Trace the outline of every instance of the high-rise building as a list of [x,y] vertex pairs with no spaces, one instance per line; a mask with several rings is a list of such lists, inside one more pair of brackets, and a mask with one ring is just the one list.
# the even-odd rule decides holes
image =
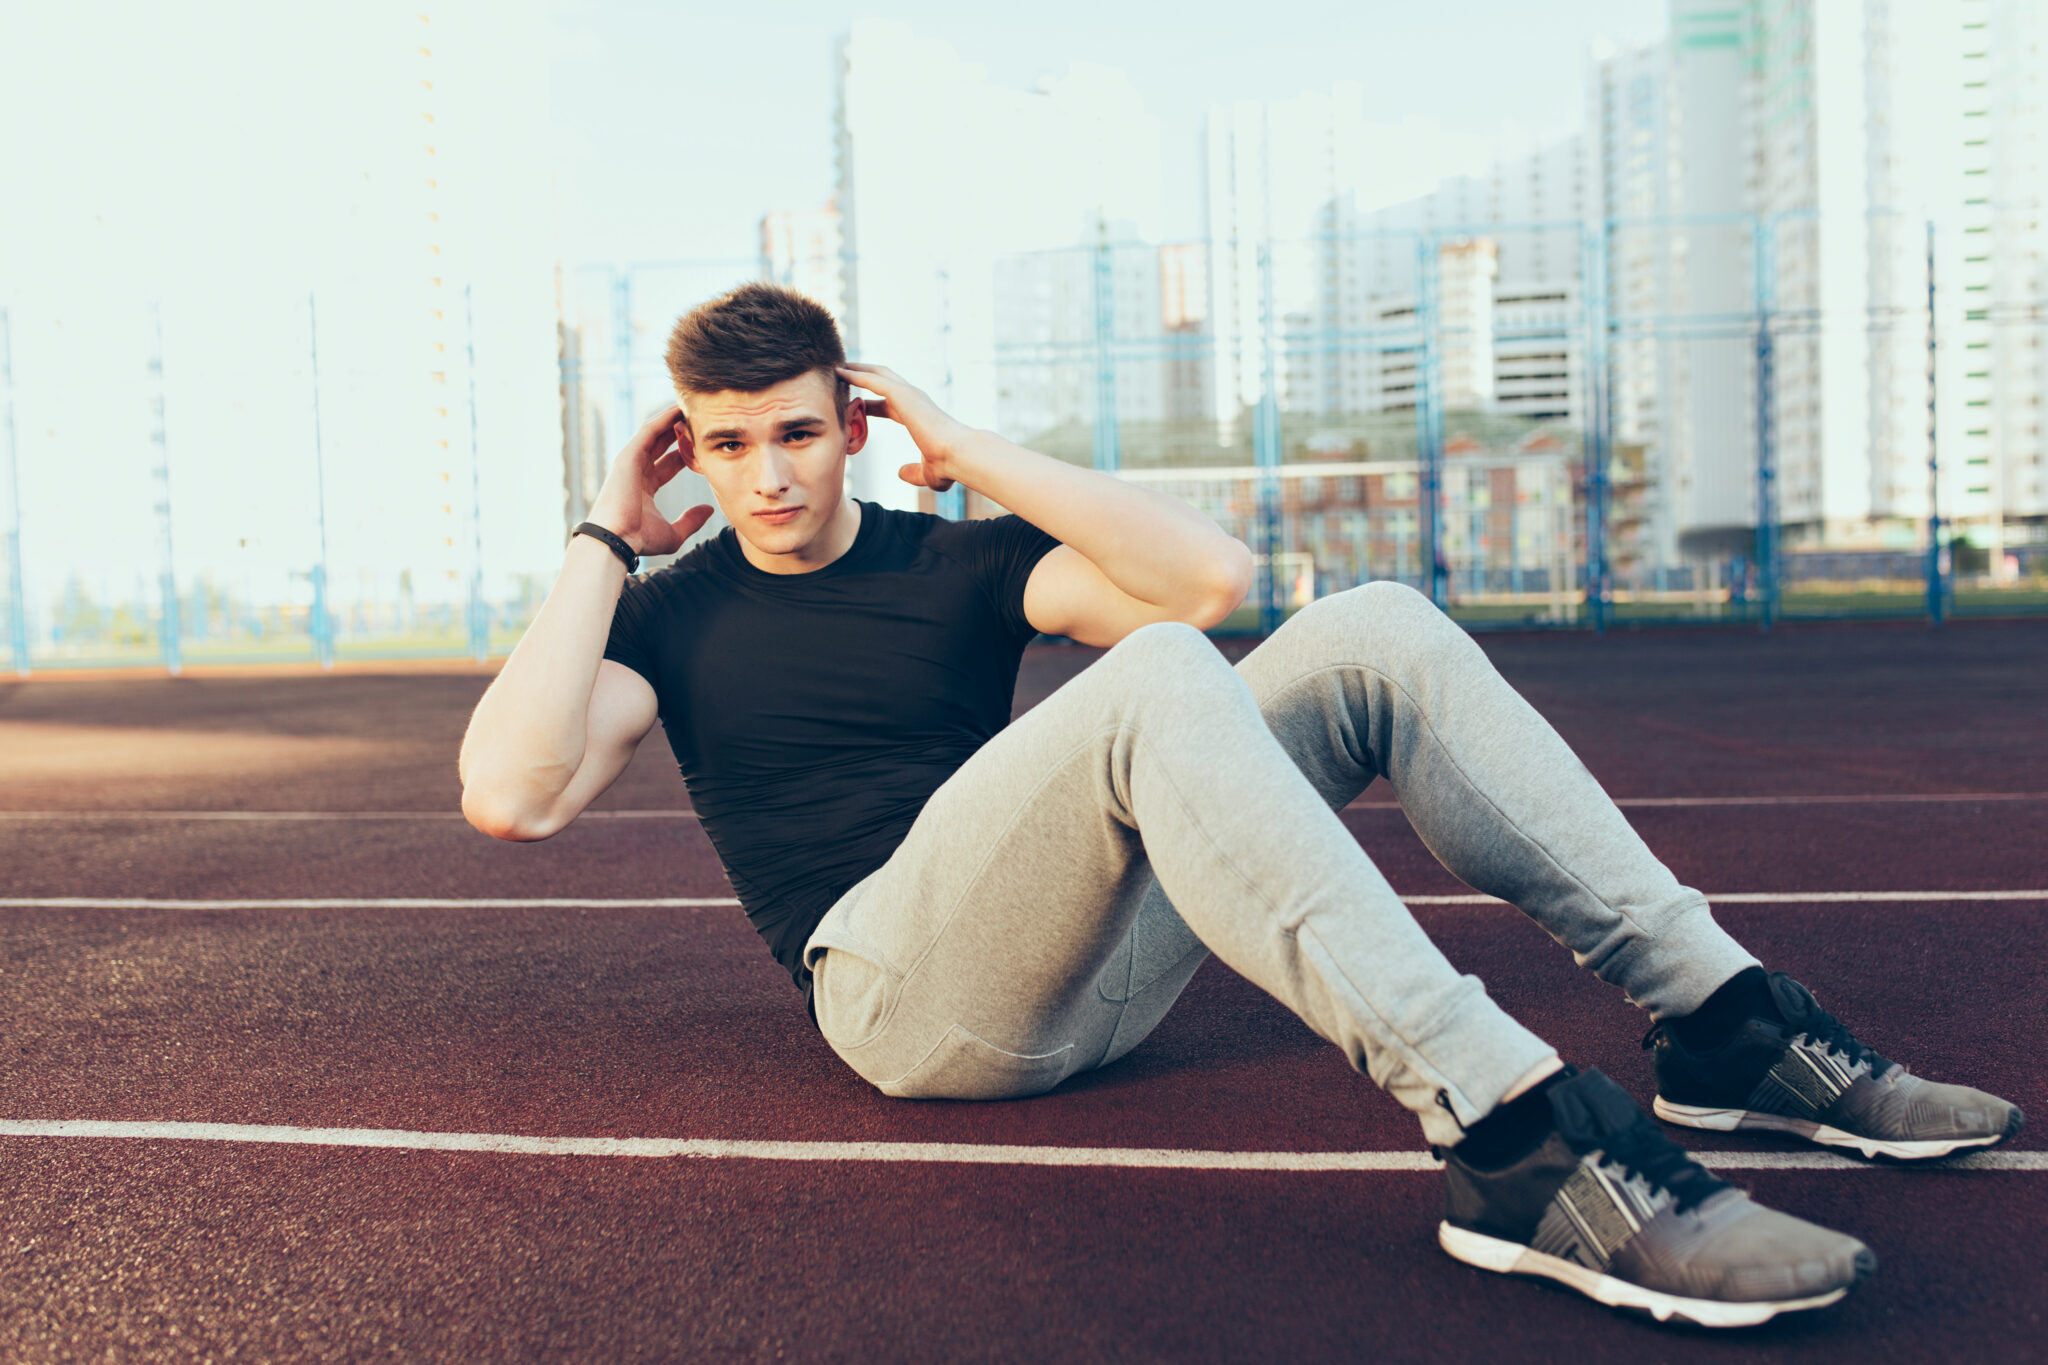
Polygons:
[[[1276,386],[1286,383],[1287,362],[1278,354],[1284,343],[1343,348],[1337,337],[1301,344],[1302,330],[1325,331],[1317,321],[1364,308],[1366,256],[1343,258],[1327,249],[1341,234],[1359,230],[1358,217],[1425,192],[1449,174],[1485,165],[1487,148],[1479,139],[1461,138],[1419,118],[1388,125],[1367,119],[1363,85],[1339,81],[1329,90],[1271,102],[1242,100],[1209,108],[1205,136],[1205,227],[1210,273],[1210,328],[1215,344],[1215,413],[1226,439],[1243,438],[1249,414],[1266,390],[1269,347]],[[1410,242],[1392,268],[1413,289],[1416,251]],[[1316,379],[1319,385],[1363,382],[1340,372]]]
[[[1127,230],[1111,240],[1106,230],[1094,245],[1020,254],[995,263],[995,326],[999,344],[998,423],[1005,434],[1053,453],[1094,463],[1095,447],[1106,440],[1118,441],[1119,462],[1155,463],[1163,440],[1213,445],[1203,259],[1199,244],[1158,245],[1137,240]],[[1119,429],[1113,435],[1100,424],[1106,401]]]
[[[1777,471],[1777,516],[1792,540],[1910,544],[1928,510],[1927,271],[1935,278],[1936,425],[1931,435],[1941,463],[1939,510],[1989,541],[2003,542],[2009,523],[2048,515],[2040,433],[2043,159],[2041,11],[2022,0],[1753,0],[1673,0],[1671,37],[1684,256],[1680,309],[1695,314],[1748,313],[1760,299],[1774,316],[1767,430]],[[1739,541],[1757,521],[1755,423],[1728,423],[1725,413],[1757,406],[1756,341],[1733,336],[1690,341],[1674,393],[1685,414],[1672,431],[1681,539],[1700,549]]]
[[1006,434],[1027,444],[1068,428],[1089,442],[1104,398],[1110,400],[1118,424],[1162,421],[1167,393],[1157,344],[1164,327],[1160,247],[1125,234],[1116,241],[1008,256],[994,263],[995,329],[1004,358],[997,389],[997,426]]
[[1280,396],[1287,411],[1330,414],[1412,409],[1416,400],[1422,271],[1430,270],[1432,321],[1443,401],[1449,408],[1499,411],[1540,419],[1584,421],[1583,334],[1577,312],[1587,195],[1581,140],[1573,136],[1497,162],[1483,175],[1450,177],[1428,194],[1368,212],[1354,193],[1324,206],[1309,252],[1314,285],[1283,318]]
[[2036,0],[1966,0],[1955,16],[1961,40],[1962,134],[1958,166],[1962,203],[1954,237],[1960,242],[1961,319],[1956,354],[1962,362],[1963,509],[1983,500],[1982,538],[1994,570],[2004,565],[2006,544],[2024,538],[2038,544],[2048,539],[2048,434],[2043,434],[2044,403],[2048,403],[2048,16]]
[[[861,359],[890,365],[970,423],[996,425],[998,418],[995,263],[1003,258],[1091,239],[1097,224],[1128,222],[1138,237],[1157,241],[1160,211],[1159,125],[1122,71],[1080,63],[1029,91],[1001,87],[943,43],[918,37],[904,24],[862,19],[843,38],[839,52],[837,199],[843,231],[842,321],[850,349]],[[916,492],[893,473],[911,453],[901,434],[885,427],[852,469],[856,493],[894,505],[911,506]]]
[[1607,226],[1603,240],[1607,313],[1613,325],[1608,344],[1609,418],[1614,442],[1641,449],[1645,488],[1645,556],[1656,565],[1678,562],[1672,439],[1683,409],[1684,344],[1671,334],[1667,321],[1676,311],[1682,255],[1672,248],[1685,229],[1673,220],[1678,186],[1671,44],[1663,41],[1618,48],[1603,41],[1589,53],[1585,114],[1586,176],[1590,201]]

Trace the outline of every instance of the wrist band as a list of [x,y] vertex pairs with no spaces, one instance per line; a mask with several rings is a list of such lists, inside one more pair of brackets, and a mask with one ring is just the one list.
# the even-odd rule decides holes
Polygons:
[[606,528],[587,521],[577,525],[572,531],[571,539],[578,535],[587,535],[605,545],[623,562],[629,574],[637,572],[639,564],[639,556],[625,540]]

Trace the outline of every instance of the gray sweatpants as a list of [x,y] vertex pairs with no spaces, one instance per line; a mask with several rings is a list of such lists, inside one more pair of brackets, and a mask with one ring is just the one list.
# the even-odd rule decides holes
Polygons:
[[833,905],[807,944],[818,1022],[829,1044],[861,1076],[894,1097],[991,1099],[1031,1095],[1127,1054],[1159,1022],[1209,951],[1278,999],[1419,1117],[1429,1142],[1450,1145],[1552,1050],[1449,965],[1335,813],[1383,775],[1426,846],[1463,882],[1518,906],[1598,974],[1658,1017],[1688,1012],[1754,959],[1715,924],[1703,894],[1685,887],[1652,854],[1558,735],[1496,672],[1472,640],[1416,591],[1379,582],[1315,602],[1232,668],[1196,629],[1172,624],[1144,627],[991,740],[935,792],[895,855]]

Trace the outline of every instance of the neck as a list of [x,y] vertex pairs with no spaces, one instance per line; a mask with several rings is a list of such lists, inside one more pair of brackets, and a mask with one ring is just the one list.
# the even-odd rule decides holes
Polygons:
[[808,543],[786,553],[774,554],[758,549],[743,535],[738,537],[739,549],[751,565],[765,572],[775,574],[799,574],[817,571],[836,561],[849,551],[858,535],[862,514],[859,504],[849,497],[842,497],[838,508],[824,529]]

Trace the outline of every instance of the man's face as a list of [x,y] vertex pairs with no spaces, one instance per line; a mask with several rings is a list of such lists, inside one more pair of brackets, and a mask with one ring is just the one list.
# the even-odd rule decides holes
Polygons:
[[799,556],[830,528],[845,506],[844,476],[847,456],[860,450],[866,435],[865,415],[857,401],[842,415],[835,411],[835,382],[822,371],[812,371],[757,392],[725,391],[681,396],[692,440],[694,468],[708,480],[721,510],[745,542],[765,556]]

